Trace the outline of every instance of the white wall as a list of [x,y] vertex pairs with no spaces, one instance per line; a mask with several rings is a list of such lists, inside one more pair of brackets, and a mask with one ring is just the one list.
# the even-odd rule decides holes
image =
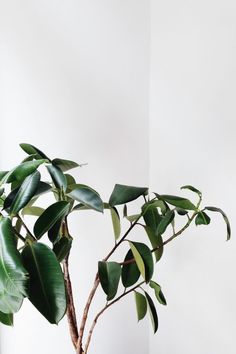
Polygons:
[[[1,138],[0,142],[1,168],[9,168],[20,161],[23,155],[18,148],[18,143],[23,142],[33,143],[52,156],[56,155],[90,164],[77,173],[81,178],[81,183],[89,184],[99,191],[104,199],[108,199],[114,184],[119,183],[142,185],[148,185],[148,131],[147,127],[148,111],[149,39],[149,2],[132,0],[118,1],[103,0],[73,1],[15,1],[0,2],[0,90]],[[110,220],[94,213],[93,224],[87,214],[73,221],[72,233],[75,239],[75,243],[72,258],[72,276],[75,282],[75,295],[79,315],[93,279],[98,262],[113,244],[113,238]],[[27,302],[16,317],[14,330],[1,327],[1,354],[62,353],[73,353],[67,332],[66,319],[57,328],[49,325]],[[130,300],[125,301],[107,313],[98,325],[94,337],[97,347],[91,346],[91,354],[130,353],[129,343],[136,353],[143,354],[148,346],[148,329],[146,325],[137,326],[134,301],[132,295]],[[121,338],[114,347],[113,337]],[[97,302],[101,305],[102,295]]]
[[[235,165],[235,153],[236,145],[235,134],[236,54],[235,40],[236,32],[236,2],[231,0],[169,1],[152,1],[151,16],[151,92],[150,115],[150,181],[152,188],[160,193],[180,194],[191,197],[190,193],[178,191],[182,184],[191,184],[202,190],[205,204],[223,207],[229,216],[235,230],[235,207],[234,203],[236,172]],[[159,333],[154,337],[150,335],[150,354],[195,353],[234,354],[236,349],[235,340],[236,323],[235,318],[235,302],[236,288],[234,278],[236,244],[234,237],[229,243],[225,242],[226,235],[225,226],[220,216],[212,215],[212,223],[207,227],[200,226],[196,229],[194,224],[184,237],[166,246],[165,259],[158,268],[157,276],[163,286],[169,306],[159,309],[160,323]]]

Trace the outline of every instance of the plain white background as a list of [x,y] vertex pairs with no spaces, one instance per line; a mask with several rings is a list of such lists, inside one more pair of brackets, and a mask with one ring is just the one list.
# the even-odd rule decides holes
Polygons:
[[[234,201],[236,173],[234,160],[235,142],[235,118],[236,6],[233,1],[157,1],[131,0],[46,2],[44,1],[0,1],[0,92],[1,136],[0,146],[1,169],[9,168],[23,157],[17,146],[22,141],[35,144],[53,156],[69,158],[90,164],[77,172],[82,183],[87,183],[99,190],[103,198],[107,200],[115,182],[137,185],[149,185],[155,192],[178,194],[180,185],[193,184],[204,192],[204,203],[222,207],[230,217],[234,231]],[[153,336],[148,320],[136,326],[135,308],[132,297],[107,313],[98,325],[94,337],[95,346],[91,346],[91,354],[129,353],[146,354],[196,354],[235,354],[234,334],[236,329],[235,318],[235,240],[225,243],[226,233],[222,218],[212,215],[212,224],[208,227],[192,227],[184,237],[166,247],[165,256],[157,267],[156,278],[162,285],[169,306],[158,308],[160,326],[157,336]],[[94,274],[97,262],[113,243],[110,219],[93,213],[93,224],[87,214],[72,219],[72,231],[76,239],[72,256],[72,276],[75,282],[76,303],[80,312]],[[26,303],[16,318],[14,330],[1,327],[1,354],[38,353],[70,353],[74,351],[67,337],[66,320],[57,327],[51,326]],[[97,307],[101,307],[103,296],[99,293]],[[191,198],[191,193],[181,193]]]

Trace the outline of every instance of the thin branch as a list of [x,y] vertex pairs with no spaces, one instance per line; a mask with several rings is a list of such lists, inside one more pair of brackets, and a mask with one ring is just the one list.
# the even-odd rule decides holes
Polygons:
[[17,231],[16,230],[14,227],[14,232],[19,239],[25,243],[26,241],[26,239]]
[[36,239],[32,233],[28,228],[24,221],[23,220],[18,213],[17,217],[21,222],[23,226],[31,238],[36,241]]
[[137,288],[141,286],[141,285],[145,283],[145,281],[142,281],[142,282],[138,284],[126,292],[121,294],[121,295],[111,302],[107,304],[103,308],[96,316],[93,321],[92,325],[89,331],[88,338],[85,347],[84,354],[87,354],[91,339],[94,329],[99,318],[108,308],[117,302],[125,296],[132,292]]

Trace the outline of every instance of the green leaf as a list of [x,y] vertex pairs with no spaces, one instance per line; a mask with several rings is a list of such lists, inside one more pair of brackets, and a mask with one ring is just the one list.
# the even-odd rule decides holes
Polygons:
[[67,194],[70,197],[75,200],[80,202],[86,206],[99,212],[103,212],[103,202],[97,192],[88,186],[81,184],[76,184],[73,188],[71,192]]
[[34,173],[41,164],[45,162],[45,160],[36,160],[38,161],[33,161],[25,162],[19,165],[10,172],[6,180],[6,183],[11,183],[15,181],[16,180],[20,182],[22,181],[28,176]]
[[34,146],[30,144],[25,143],[21,143],[20,146],[28,155],[34,155],[36,160],[41,159],[46,159],[50,161],[50,160],[44,153]]
[[34,227],[34,233],[37,239],[40,239],[47,231],[51,229],[56,222],[63,219],[68,213],[69,211],[70,205],[68,202],[64,201],[59,201],[49,206],[41,215],[36,221]]
[[210,220],[211,220],[210,218],[205,212],[201,211],[199,212],[198,213],[195,219],[195,224],[198,225],[206,225],[210,224]]
[[34,195],[37,190],[40,179],[40,174],[37,170],[35,172],[27,177],[26,178],[20,187],[11,205],[10,209],[10,213],[11,215],[15,215],[24,207],[25,207]]
[[151,280],[149,284],[151,288],[153,288],[155,292],[155,295],[160,304],[165,305],[167,305],[167,303],[163,293],[161,289],[161,286],[155,282]]
[[112,222],[114,234],[116,240],[120,237],[121,231],[121,227],[119,214],[116,208],[115,207],[111,207],[110,210]]
[[0,171],[0,181],[2,181],[2,179],[10,172],[8,171]]
[[23,208],[22,213],[23,218],[25,215],[38,216],[42,215],[42,214],[44,211],[44,209],[40,207],[36,206],[29,206],[31,207],[27,207]]
[[207,206],[209,207],[205,207],[204,210],[207,210],[215,212],[219,212],[223,217],[226,224],[227,230],[227,240],[229,240],[231,236],[231,228],[230,223],[228,218],[222,209],[215,207]]
[[67,185],[67,181],[65,176],[60,168],[56,166],[52,165],[48,165],[47,168],[49,173],[56,188],[61,189],[62,189],[65,191],[66,191]]
[[6,291],[2,291],[4,292],[0,293],[0,311],[4,313],[9,314],[18,312],[22,305],[23,301],[23,296],[15,296],[9,295]]
[[124,185],[116,184],[110,197],[109,202],[110,205],[113,206],[127,203],[136,199],[142,195],[146,195],[148,192],[148,188],[144,187],[136,187]]
[[51,185],[42,181],[40,181],[37,188],[35,195],[35,197],[37,197],[41,195],[50,191],[51,191],[52,187],[50,186]]
[[166,230],[169,225],[170,225],[173,220],[175,216],[174,210],[169,210],[162,219],[159,224],[157,228],[157,233],[160,235],[162,235]]
[[21,295],[25,295],[28,281],[28,274],[22,263],[21,257],[19,252],[16,247],[15,236],[10,219],[8,218],[2,218],[0,221],[0,289],[5,289],[8,294],[14,296],[21,297]]
[[66,178],[67,183],[67,187],[71,187],[69,186],[76,184],[75,178],[71,175],[69,174],[64,174]]
[[161,200],[163,200],[169,204],[183,209],[190,210],[196,210],[196,206],[190,201],[188,199],[176,196],[168,195],[159,195],[155,193],[157,197]]
[[19,190],[19,186],[18,188],[13,189],[8,195],[4,201],[3,208],[5,210],[9,209],[9,208],[12,204]]
[[129,244],[131,249],[138,268],[142,276],[146,282],[149,282],[153,274],[154,267],[153,262],[152,254],[148,246],[142,243],[129,241]]
[[119,263],[113,262],[108,262],[100,261],[98,264],[98,271],[99,277],[101,284],[102,287],[107,296],[107,301],[112,300],[115,296],[117,292],[121,273],[121,267]]
[[152,299],[146,291],[145,294],[147,300],[149,312],[150,314],[151,320],[153,327],[154,332],[155,334],[158,328],[158,318],[154,303],[153,303]]
[[184,216],[182,215],[187,215],[188,213],[188,211],[184,209],[180,208],[176,208],[176,211],[179,215]]
[[13,326],[13,314],[7,314],[0,312],[0,322],[5,325],[9,326]]
[[48,231],[48,237],[51,242],[54,243],[60,238],[60,231],[62,223],[62,219],[59,219]]
[[72,244],[72,238],[65,237],[61,237],[55,244],[54,242],[53,250],[59,262],[62,262],[68,254],[71,248]]
[[52,162],[53,165],[58,167],[64,172],[77,167],[79,167],[81,166],[77,163],[73,161],[64,159],[56,158],[57,159],[53,159]]
[[135,296],[136,308],[137,313],[138,321],[142,320],[145,316],[147,312],[147,302],[146,297],[142,294],[136,291],[134,293]]
[[157,230],[157,228],[162,219],[162,218],[159,214],[157,209],[154,205],[154,207],[150,207],[146,209],[143,215],[144,220],[146,225],[155,233]]
[[157,262],[161,259],[164,249],[163,244],[163,240],[161,235],[160,234],[156,234],[150,227],[146,226],[145,229],[146,232],[151,243],[153,249],[156,249],[158,246],[158,248],[154,253],[156,261]]
[[59,263],[53,251],[47,246],[39,242],[34,242],[24,248],[22,255],[24,262],[24,264],[30,275],[30,279],[28,293],[28,298],[43,316],[51,323],[57,324],[65,314],[67,306],[66,299],[66,293],[63,274]]
[[[133,263],[124,264],[122,267],[121,277],[123,286],[126,288],[131,286],[135,284],[138,280],[140,276],[140,272],[135,262],[131,262]],[[129,260],[134,260],[134,258],[133,254],[131,250],[129,250],[125,257],[124,262],[131,261]]]
[[181,189],[187,189],[193,192],[198,194],[200,197],[202,195],[201,191],[200,191],[194,187],[190,185],[184,185],[186,186],[182,186]]

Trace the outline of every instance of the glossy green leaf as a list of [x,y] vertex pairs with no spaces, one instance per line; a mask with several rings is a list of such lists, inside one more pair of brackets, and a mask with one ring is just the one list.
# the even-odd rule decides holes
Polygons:
[[8,171],[0,171],[0,181],[10,172]]
[[155,306],[152,300],[152,299],[146,291],[145,294],[147,301],[149,312],[151,319],[152,324],[154,332],[155,334],[158,328],[158,318]]
[[121,231],[121,227],[119,214],[116,208],[115,207],[111,207],[110,210],[112,222],[114,234],[116,240],[120,237]]
[[22,305],[23,301],[23,295],[19,296],[15,296],[9,295],[6,291],[2,290],[4,291],[0,293],[0,311],[4,313],[9,314],[18,312]]
[[159,224],[157,228],[157,234],[161,235],[165,232],[167,228],[171,223],[174,220],[175,214],[173,210],[169,210],[162,219]]
[[54,243],[58,240],[59,240],[60,236],[60,231],[62,223],[62,219],[59,219],[48,231],[48,237],[51,242]]
[[110,197],[109,202],[110,205],[113,206],[127,203],[136,199],[142,195],[146,195],[148,192],[148,188],[144,187],[136,187],[124,185],[116,184]]
[[154,232],[150,227],[146,226],[145,229],[146,232],[151,243],[153,249],[157,249],[154,253],[156,261],[157,262],[160,260],[163,254],[164,249],[163,244],[163,240],[161,235]]
[[[140,272],[135,262],[131,262],[133,263],[124,264],[122,267],[121,277],[123,286],[126,288],[131,286],[135,284],[138,280],[140,276]],[[131,261],[129,260],[134,260],[134,258],[133,254],[131,250],[129,250],[125,257],[124,262]]]
[[142,320],[145,316],[147,312],[147,302],[146,297],[142,294],[136,291],[134,293],[135,297],[136,309],[137,313],[138,321]]
[[29,206],[31,207],[27,207],[23,208],[22,212],[22,216],[29,215],[34,216],[38,216],[42,215],[42,214],[44,211],[44,209],[40,207],[36,206]]
[[72,175],[68,174],[64,174],[66,178],[67,183],[67,187],[71,187],[69,186],[74,185],[76,184],[76,180],[75,179]]
[[226,224],[227,230],[227,240],[229,240],[231,236],[231,228],[230,223],[228,218],[222,209],[215,207],[207,206],[209,207],[205,207],[204,210],[210,210],[208,211],[218,212],[222,215],[224,220]]
[[4,289],[9,295],[20,297],[25,294],[26,294],[26,290],[28,281],[28,274],[22,263],[21,257],[19,252],[16,247],[15,236],[13,228],[11,222],[9,218],[2,218],[0,221],[0,289]]
[[188,213],[188,211],[184,209],[180,208],[177,208],[175,209],[178,214],[182,216],[185,215],[189,214]]
[[162,218],[158,212],[157,208],[155,207],[149,207],[145,212],[143,216],[145,223],[155,234],[157,230],[157,228],[159,224],[162,219]]
[[56,166],[52,165],[48,165],[47,168],[48,171],[56,188],[61,189],[62,189],[65,191],[66,191],[67,185],[67,181],[65,176],[60,168]]
[[52,162],[53,165],[58,167],[64,172],[68,171],[69,170],[80,166],[79,164],[73,161],[64,159],[56,158],[57,159],[53,159]]
[[41,158],[41,160],[25,162],[19,165],[11,171],[6,181],[7,183],[11,183],[15,181],[16,180],[20,182],[22,181],[28,176],[32,174],[36,171],[39,166],[45,162],[45,160],[42,160]]
[[9,209],[9,208],[12,204],[19,190],[19,186],[18,188],[13,189],[7,196],[5,200],[4,199],[3,209],[5,210]]
[[40,174],[37,170],[35,172],[27,177],[26,178],[20,187],[11,205],[10,209],[10,213],[11,215],[15,215],[23,208],[24,208],[35,194],[36,190],[37,190],[40,179]]
[[112,300],[115,296],[117,292],[120,278],[121,274],[121,267],[119,263],[113,262],[108,262],[100,261],[98,264],[98,272],[101,285],[104,291],[107,296],[107,301]]
[[53,251],[47,246],[39,242],[35,242],[25,247],[22,253],[24,264],[30,275],[30,279],[28,293],[28,298],[43,316],[51,323],[57,324],[65,314],[67,306],[66,299],[66,293],[63,274],[59,263]]
[[50,160],[44,153],[34,146],[30,144],[25,143],[21,143],[20,146],[28,155],[34,155],[36,160],[41,159],[46,159],[50,161]]
[[142,276],[146,282],[150,281],[151,277],[152,277],[154,268],[153,261],[152,253],[151,252],[147,245],[137,242],[133,242],[129,241],[129,244],[135,260],[138,268]]
[[160,304],[165,305],[167,305],[167,303],[163,293],[161,289],[161,286],[155,282],[151,280],[149,284],[151,288],[153,288],[155,292],[155,295]]
[[210,218],[205,212],[202,211],[198,212],[198,213],[195,219],[195,224],[198,225],[206,225],[210,224],[211,219]]
[[188,199],[176,196],[168,195],[160,195],[156,194],[156,195],[159,199],[163,200],[169,204],[183,209],[190,210],[196,210],[196,206],[189,200]]
[[193,192],[198,194],[200,197],[202,195],[201,191],[200,191],[194,187],[190,185],[184,185],[186,186],[182,186],[181,189],[187,189]]
[[13,314],[7,314],[0,312],[0,322],[5,325],[9,326],[13,326],[14,323],[13,318]]
[[57,221],[61,220],[67,215],[69,211],[70,205],[68,202],[64,201],[59,201],[49,206],[41,215],[36,221],[34,227],[34,233],[37,239],[41,238],[48,230],[50,230]]
[[103,202],[97,192],[88,186],[81,184],[76,184],[73,188],[71,192],[67,194],[68,196],[77,201],[78,201],[86,206],[99,212],[103,212]]
[[71,248],[72,244],[72,238],[65,237],[61,237],[53,246],[53,250],[59,262],[62,262],[68,254]]
[[37,188],[35,195],[35,197],[37,197],[41,195],[50,191],[51,191],[52,187],[51,188],[50,184],[46,183],[47,182],[40,181]]

